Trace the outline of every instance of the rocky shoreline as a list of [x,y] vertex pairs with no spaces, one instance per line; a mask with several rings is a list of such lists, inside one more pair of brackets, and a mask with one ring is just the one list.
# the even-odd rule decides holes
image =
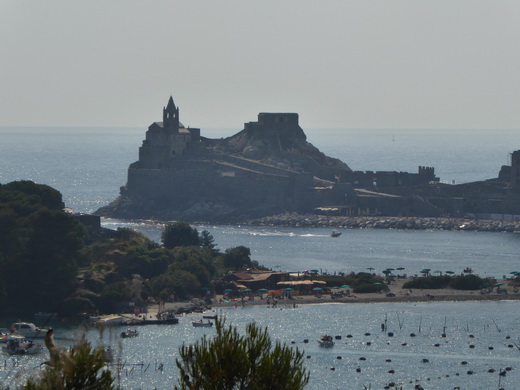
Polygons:
[[335,216],[330,216],[311,214],[284,213],[277,215],[244,221],[243,224],[255,226],[311,227],[322,227],[340,229],[387,229],[420,230],[476,231],[493,232],[520,232],[520,221],[489,220],[481,219],[451,218],[417,217],[391,217],[381,216],[377,217],[371,216],[357,217]]

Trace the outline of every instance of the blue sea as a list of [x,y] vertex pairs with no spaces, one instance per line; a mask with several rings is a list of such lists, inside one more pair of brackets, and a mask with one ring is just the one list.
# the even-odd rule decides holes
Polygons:
[[[267,327],[275,339],[295,345],[305,351],[305,363],[311,374],[310,389],[381,389],[390,382],[403,385],[403,389],[414,389],[418,383],[426,389],[489,389],[496,388],[515,389],[520,377],[520,353],[515,344],[520,344],[519,303],[501,302],[480,303],[447,303],[302,306],[277,310],[260,307],[223,310],[229,322],[241,327],[252,320]],[[404,273],[414,275],[424,268],[459,273],[468,266],[480,275],[500,278],[519,268],[520,234],[506,233],[377,230],[348,230],[338,239],[331,239],[328,229],[197,225],[198,230],[208,229],[221,249],[242,245],[251,248],[252,258],[274,269],[289,271],[319,269],[325,272],[360,272],[371,266],[379,271],[389,267],[405,267]],[[62,193],[66,206],[78,212],[89,213],[115,199],[121,186],[125,184],[128,165],[136,160],[146,128],[52,128],[0,127],[0,184],[18,180],[30,180],[52,186]],[[501,166],[509,163],[509,154],[520,147],[520,133],[514,130],[304,129],[309,141],[327,155],[341,159],[354,170],[417,171],[418,166],[432,166],[442,181],[460,183],[496,177]],[[120,359],[128,364],[121,372],[120,382],[124,389],[171,389],[175,381],[174,359],[182,342],[192,342],[215,330],[190,327],[191,316],[186,316],[177,327],[144,327],[139,338],[123,340],[117,338],[121,328],[104,335],[103,343],[109,343],[120,352]],[[45,357],[21,357],[18,365],[6,357],[4,366],[0,368],[0,381],[12,385],[34,372]],[[127,221],[104,219],[103,224],[107,228],[132,227],[159,242],[163,224],[150,221]],[[332,349],[319,349],[315,339],[325,332],[343,337]],[[202,135],[212,138],[228,137],[241,129],[201,129]],[[391,338],[380,332],[379,324],[390,317],[395,336]],[[62,329],[61,342],[65,345],[73,340],[74,330]],[[446,320],[448,330],[446,339],[439,336]],[[497,373],[506,367],[513,369],[502,377]],[[410,338],[411,331],[417,333],[418,337]],[[97,339],[93,332],[88,336]]]

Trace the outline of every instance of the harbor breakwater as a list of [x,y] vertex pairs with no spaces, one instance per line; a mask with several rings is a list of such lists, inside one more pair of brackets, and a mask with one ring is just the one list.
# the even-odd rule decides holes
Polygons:
[[520,232],[520,221],[455,218],[403,217],[373,216],[350,217],[342,216],[330,216],[310,214],[282,213],[282,214],[245,221],[244,224],[256,226],[310,227],[332,228],[339,229],[391,229],[414,230],[443,230],[458,231],[462,230],[471,231],[500,232]]

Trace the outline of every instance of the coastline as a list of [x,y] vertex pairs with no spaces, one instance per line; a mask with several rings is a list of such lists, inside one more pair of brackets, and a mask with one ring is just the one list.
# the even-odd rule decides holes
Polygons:
[[243,221],[241,224],[255,226],[305,227],[348,229],[389,229],[412,230],[438,230],[461,231],[508,232],[520,232],[520,221],[462,218],[426,217],[402,217],[380,216],[358,216],[354,217],[291,213],[287,212],[271,216]]
[[[222,295],[217,295],[212,304],[205,307],[210,311],[214,311],[220,308],[229,307],[264,306],[283,308],[289,308],[301,305],[332,304],[354,304],[409,303],[444,302],[459,302],[520,301],[520,292],[513,292],[511,288],[504,288],[508,293],[498,293],[494,290],[490,292],[483,293],[479,290],[428,289],[402,289],[403,284],[409,279],[403,278],[389,284],[389,290],[383,293],[374,293],[356,294],[349,296],[331,298],[331,294],[325,294],[320,297],[313,295],[297,295],[290,299],[278,299],[276,305],[268,304],[266,297],[255,296],[253,300],[224,300]],[[193,307],[193,301],[187,302],[168,302],[164,304],[163,310],[181,313],[187,313],[186,307]],[[149,313],[154,314],[158,313],[158,305],[149,306]],[[386,296],[386,292],[391,292],[396,295],[392,297]],[[503,284],[508,284],[506,279]]]

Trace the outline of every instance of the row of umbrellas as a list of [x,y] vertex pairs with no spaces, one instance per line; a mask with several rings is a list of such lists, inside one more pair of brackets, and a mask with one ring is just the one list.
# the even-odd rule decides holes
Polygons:
[[[406,269],[403,267],[399,267],[395,268],[389,267],[381,272],[387,276],[394,277],[398,276],[394,274],[391,272],[396,270],[400,271]],[[436,270],[432,272],[434,273],[438,273],[442,275],[443,272],[447,274],[455,274],[455,272],[450,270],[446,271]],[[424,268],[419,272],[425,274],[429,274],[432,270],[428,268]],[[372,267],[367,267],[367,270],[373,271],[376,269]],[[518,272],[518,275],[520,275],[520,272]]]

